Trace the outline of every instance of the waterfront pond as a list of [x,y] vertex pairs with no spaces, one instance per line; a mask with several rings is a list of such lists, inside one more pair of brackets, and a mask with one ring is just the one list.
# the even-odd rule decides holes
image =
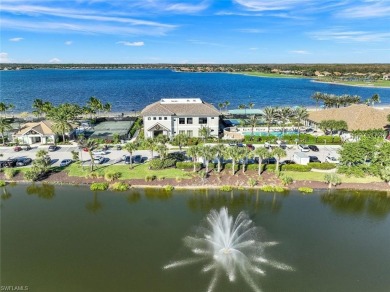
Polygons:
[[[242,291],[365,291],[390,291],[390,194],[378,192],[334,191],[321,190],[307,196],[293,190],[279,195],[255,190],[239,190],[228,192],[199,190],[195,191],[133,190],[126,192],[92,192],[86,187],[35,185],[9,185],[0,189],[1,199],[1,286],[28,286],[29,291],[71,291],[75,292],[104,291]],[[248,250],[250,243],[256,243],[256,248]]]

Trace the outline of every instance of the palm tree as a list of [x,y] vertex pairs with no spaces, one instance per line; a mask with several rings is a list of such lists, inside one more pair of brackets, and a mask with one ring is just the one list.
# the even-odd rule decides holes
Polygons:
[[202,126],[199,131],[199,134],[202,138],[203,136],[204,141],[205,143],[208,137],[209,137],[211,133],[211,129],[208,127]]
[[378,94],[374,94],[371,98],[371,102],[373,107],[375,103],[379,103],[381,102],[380,100],[380,96]]
[[5,137],[4,133],[7,131],[13,130],[12,129],[12,127],[10,122],[4,118],[1,118],[0,116],[0,132],[2,136],[3,144],[4,147],[5,143]]
[[303,120],[307,119],[309,115],[307,109],[304,107],[299,107],[295,109],[294,114],[294,115],[298,122],[298,141],[300,138],[300,125],[301,125]]
[[254,150],[254,156],[257,157],[258,157],[258,174],[260,177],[262,170],[262,165],[263,159],[268,158],[271,156],[269,150],[263,147],[259,147]]
[[253,108],[255,104],[253,102],[249,102],[248,104],[248,108],[250,109],[254,109]]
[[193,164],[193,172],[196,172],[196,165],[198,156],[200,151],[199,150],[199,146],[194,146],[190,147],[187,151],[187,153],[191,158],[192,156]]
[[221,161],[223,160],[223,156],[226,150],[226,148],[224,144],[218,144],[213,147],[213,151],[215,154],[217,158],[218,162],[218,167],[217,171],[220,172],[221,170]]
[[47,114],[48,118],[53,121],[53,128],[55,132],[60,133],[61,133],[63,138],[63,142],[65,142],[65,133],[71,130],[72,128],[71,124],[67,121],[70,119],[70,114],[69,107],[64,104],[62,105],[57,107],[53,107]]
[[237,161],[242,157],[242,153],[241,153],[239,148],[237,147],[228,147],[230,148],[226,148],[226,152],[225,153],[226,157],[228,157],[232,159],[232,175],[236,174],[235,173],[235,165],[236,161]]
[[157,144],[156,140],[152,138],[147,138],[147,139],[143,141],[143,145],[146,149],[150,150],[151,154],[151,158],[153,159],[154,155],[154,151]]
[[253,157],[253,152],[246,147],[244,148],[240,148],[240,153],[242,161],[242,173],[244,173],[246,169],[247,159]]
[[103,106],[103,108],[104,112],[108,112],[107,113],[111,111],[112,107],[113,106],[109,103],[105,103]]
[[128,151],[130,158],[130,168],[132,168],[132,156],[134,151],[138,149],[138,143],[134,143],[136,142],[132,143],[126,143],[124,147],[125,150]]
[[268,131],[268,137],[270,134],[270,127],[272,123],[276,116],[277,112],[275,108],[271,107],[268,107],[264,108],[264,113],[263,117],[266,122]]
[[275,171],[278,175],[280,170],[280,168],[279,170],[280,159],[287,156],[287,154],[285,150],[281,148],[276,148],[272,150],[271,155],[275,157],[276,159],[276,166]]
[[157,144],[155,148],[156,152],[158,152],[159,155],[161,159],[164,159],[166,156],[168,152],[168,147],[164,144],[158,143],[160,144]]
[[188,136],[185,134],[179,134],[175,136],[174,135],[173,141],[175,144],[179,146],[179,150],[181,151],[183,146],[186,146],[188,141]]
[[91,171],[95,170],[94,169],[95,164],[94,159],[92,152],[98,145],[97,141],[93,139],[89,139],[87,140],[83,140],[79,141],[79,145],[84,149],[86,149],[90,157],[91,161]]
[[13,109],[15,106],[14,105],[10,103],[11,104],[7,104],[3,102],[0,102],[0,112],[2,112],[5,118],[5,112],[10,109]]
[[324,96],[324,94],[320,92],[316,92],[310,97],[316,101],[316,108],[318,109],[319,100],[322,100]]
[[224,102],[226,110],[228,110],[228,105],[229,107],[230,103],[229,101],[226,101]]
[[88,100],[87,105],[87,107],[94,113],[98,112],[99,113],[104,107],[101,101],[97,98],[93,96]]
[[214,158],[213,148],[212,147],[208,145],[204,145],[199,147],[199,154],[203,159],[205,166],[206,170],[205,171],[207,177],[209,170],[209,160],[213,158]]
[[292,112],[291,108],[287,107],[283,107],[278,110],[278,118],[280,119],[282,128],[282,135],[284,135],[284,131],[287,123],[288,122],[290,117],[292,116]]
[[46,114],[51,110],[52,106],[53,105],[49,102],[45,102],[41,99],[35,99],[32,106],[35,110],[34,109],[33,114],[37,116],[39,120],[42,114]]
[[244,104],[240,104],[238,107],[238,109],[244,109],[245,110],[244,113],[246,116],[246,112],[247,106]]
[[250,140],[254,139],[253,138],[254,131],[254,127],[256,127],[258,118],[256,115],[251,115],[249,120],[249,124],[251,128],[251,136]]
[[224,103],[218,103],[218,108],[219,106],[220,113],[222,113],[222,109],[226,106]]

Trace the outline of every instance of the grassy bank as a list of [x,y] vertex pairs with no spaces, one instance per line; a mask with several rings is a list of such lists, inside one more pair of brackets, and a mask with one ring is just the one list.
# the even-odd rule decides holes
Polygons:
[[368,87],[383,87],[387,88],[390,87],[390,80],[378,80],[373,82],[355,81],[351,81],[335,80],[325,79],[319,78],[314,80],[321,82],[333,84],[347,85],[351,86]]
[[305,78],[307,77],[297,75],[279,74],[272,73],[256,72],[237,72],[233,74],[239,74],[251,76],[263,77],[280,78]]
[[[325,173],[317,172],[300,172],[286,171],[281,172],[287,176],[294,178],[293,179],[293,180],[300,181],[317,181],[324,182],[324,179]],[[357,177],[350,177],[340,174],[337,175],[342,179],[342,183],[366,183],[383,182],[381,179],[377,177],[369,176],[361,178]]]

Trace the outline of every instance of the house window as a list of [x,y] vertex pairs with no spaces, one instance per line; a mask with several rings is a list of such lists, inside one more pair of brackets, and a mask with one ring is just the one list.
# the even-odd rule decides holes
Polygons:
[[187,130],[187,136],[189,137],[193,137],[193,130]]
[[193,124],[193,118],[187,118],[187,124]]
[[207,118],[199,118],[199,124],[207,124]]
[[153,120],[156,120],[156,117],[153,117]]
[[185,124],[185,118],[179,118],[179,124]]
[[164,117],[164,120],[167,120],[167,117]]
[[148,120],[151,120],[151,117],[148,117]]
[[159,120],[162,120],[162,117],[159,117]]
[[179,134],[185,134],[185,130],[179,130]]

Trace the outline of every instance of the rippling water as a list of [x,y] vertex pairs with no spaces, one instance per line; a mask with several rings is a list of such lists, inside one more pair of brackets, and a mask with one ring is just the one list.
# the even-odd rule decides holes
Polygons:
[[180,73],[169,70],[21,70],[19,71],[0,71],[1,88],[0,95],[0,101],[13,103],[16,107],[13,111],[18,112],[31,110],[31,105],[34,99],[39,98],[57,104],[67,101],[73,103],[85,104],[90,96],[95,96],[104,101],[112,104],[113,112],[123,112],[138,111],[148,104],[162,98],[179,97],[199,97],[217,106],[219,102],[230,101],[230,108],[237,108],[238,104],[254,102],[257,107],[291,105],[315,106],[315,102],[309,98],[316,91],[340,95],[344,94],[359,95],[364,99],[371,97],[375,93],[379,94],[383,104],[390,104],[390,89],[376,88],[365,88],[312,82],[310,79],[268,78],[262,78],[235,74],[215,73]]

